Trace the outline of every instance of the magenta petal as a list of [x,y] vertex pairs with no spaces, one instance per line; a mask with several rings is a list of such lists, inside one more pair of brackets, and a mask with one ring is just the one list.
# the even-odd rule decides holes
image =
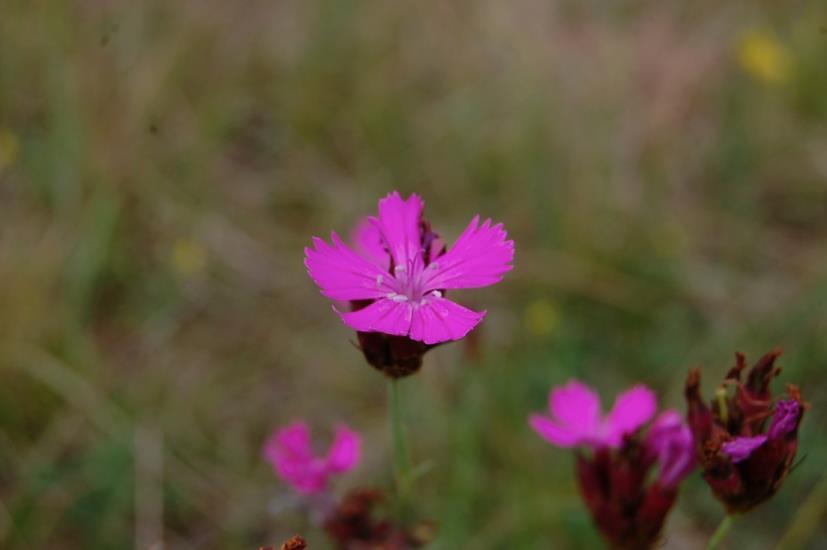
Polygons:
[[776,405],[771,424],[768,433],[769,439],[776,439],[785,436],[797,428],[801,415],[801,406],[797,401],[791,400],[781,400]]
[[364,308],[353,312],[346,313],[338,312],[345,324],[357,331],[364,332],[379,332],[387,334],[403,336],[407,335],[411,329],[412,307],[408,301],[397,301],[386,298],[381,298]]
[[305,263],[309,275],[316,283],[326,297],[336,300],[354,300],[373,299],[384,296],[393,291],[393,278],[378,266],[361,257],[342,242],[335,232],[331,234],[332,246],[319,238],[313,238],[313,248],[305,248]]
[[378,266],[384,271],[388,271],[390,263],[390,254],[384,245],[382,236],[377,226],[375,218],[365,218],[358,223],[353,233],[352,238],[357,252],[363,257],[372,263]]
[[421,255],[420,228],[420,222],[424,204],[421,198],[417,194],[412,194],[407,201],[402,199],[398,192],[392,192],[379,201],[379,215],[377,220],[375,221],[394,260],[394,265],[398,267],[407,267],[414,258]]
[[333,473],[342,473],[350,470],[358,464],[360,458],[361,440],[358,434],[343,425],[337,426],[335,437],[327,457],[327,466],[329,471]]
[[655,394],[645,386],[637,385],[618,396],[611,411],[606,418],[605,429],[606,436],[613,446],[619,445],[622,441],[624,435],[634,432],[654,416],[657,406]]
[[471,331],[485,316],[485,312],[476,312],[447,299],[433,296],[424,299],[422,304],[413,308],[413,316],[410,328],[409,338],[429,344],[434,344],[447,341],[461,339]]
[[570,431],[584,438],[593,438],[597,433],[600,420],[601,406],[599,397],[591,388],[576,380],[571,380],[565,386],[554,388],[549,394],[549,408],[556,421]]
[[767,435],[760,435],[752,437],[738,437],[732,440],[728,441],[722,445],[722,451],[730,458],[733,463],[737,463],[747,459],[753,452],[767,441]]
[[275,466],[276,462],[286,456],[288,456],[292,459],[303,460],[309,460],[312,456],[312,450],[309,429],[306,423],[301,421],[297,421],[275,432],[267,442],[264,448],[264,456]]
[[660,467],[659,482],[664,486],[672,488],[691,472],[695,465],[694,454],[694,441],[691,431],[677,411],[667,410],[660,414],[653,423],[645,440],[647,451],[656,457]]
[[313,456],[308,427],[304,422],[296,422],[276,432],[265,445],[264,456],[270,462],[278,476],[300,493],[312,493],[321,491],[325,489],[327,481],[323,463]]
[[579,445],[582,441],[579,436],[556,424],[551,420],[541,415],[534,414],[529,417],[529,424],[534,431],[542,438],[559,447],[567,448]]
[[447,252],[429,265],[424,275],[424,287],[426,291],[430,290],[484,287],[500,281],[505,273],[511,269],[514,255],[514,244],[512,240],[507,240],[507,234],[501,223],[493,226],[490,219],[478,226],[479,217],[476,216],[454,244]]

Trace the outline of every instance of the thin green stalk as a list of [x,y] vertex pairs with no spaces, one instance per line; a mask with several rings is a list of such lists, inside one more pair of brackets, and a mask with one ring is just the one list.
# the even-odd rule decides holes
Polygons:
[[715,550],[725,537],[730,529],[733,522],[733,516],[728,514],[723,519],[713,534],[708,543],[707,550]]
[[404,513],[406,499],[409,487],[410,462],[404,428],[403,409],[399,387],[400,383],[396,378],[388,381],[388,400],[390,433],[393,450],[393,470],[397,493],[397,509],[400,521]]

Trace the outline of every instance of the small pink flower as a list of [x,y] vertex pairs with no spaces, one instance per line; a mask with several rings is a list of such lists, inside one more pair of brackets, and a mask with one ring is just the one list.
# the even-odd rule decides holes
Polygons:
[[354,468],[359,463],[361,442],[359,435],[344,425],[337,426],[334,439],[326,456],[316,457],[313,452],[309,430],[306,422],[298,421],[276,431],[265,444],[263,452],[264,456],[272,465],[277,475],[298,492],[304,494],[312,494],[327,490],[329,478],[336,474],[344,473]]
[[591,452],[579,450],[576,455],[576,476],[581,495],[597,526],[613,548],[652,548],[657,541],[666,518],[677,497],[679,483],[694,468],[694,446],[692,434],[677,412],[670,410],[662,412],[644,433],[643,429],[655,414],[657,406],[654,392],[641,384],[619,394],[609,414],[603,416],[599,398],[593,390],[575,379],[565,385],[552,390],[549,397],[550,417],[535,414],[529,417],[529,424],[541,437],[560,447],[590,446]]
[[656,398],[652,391],[641,385],[636,386],[618,396],[611,411],[606,416],[602,416],[600,400],[596,393],[579,381],[573,380],[564,386],[552,389],[549,398],[550,417],[538,414],[531,415],[529,421],[532,428],[543,438],[560,447],[590,446],[594,448],[608,447],[617,448],[621,446],[625,435],[633,433],[652,418],[656,409]]
[[378,217],[369,217],[357,227],[355,250],[344,243],[335,232],[331,233],[331,244],[319,238],[313,238],[313,247],[305,248],[305,264],[309,274],[319,287],[323,295],[333,300],[360,303],[359,309],[349,312],[337,311],[344,323],[359,332],[368,333],[372,332],[405,337],[428,345],[463,338],[483,319],[486,313],[473,311],[443,297],[446,290],[484,287],[497,283],[512,266],[515,245],[501,225],[487,220],[480,224],[477,215],[448,251],[422,217],[424,202],[414,193],[406,201],[395,191],[379,201]]
[[656,458],[660,470],[658,480],[661,485],[668,487],[674,487],[695,468],[695,455],[694,440],[691,431],[679,413],[674,410],[666,410],[657,417],[648,431],[645,442],[650,454]]

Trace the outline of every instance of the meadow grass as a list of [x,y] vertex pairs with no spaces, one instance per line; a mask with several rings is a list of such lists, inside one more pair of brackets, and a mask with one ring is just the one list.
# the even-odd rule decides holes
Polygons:
[[[645,382],[660,392],[662,404],[683,409],[682,385],[688,367],[703,365],[707,391],[744,350],[752,360],[777,345],[785,348],[779,384],[797,382],[812,407],[803,420],[798,465],[776,497],[736,523],[728,537],[737,548],[823,548],[827,539],[827,443],[825,427],[827,342],[827,42],[825,5],[800,2],[603,3],[594,1],[422,2],[125,2],[3,1],[0,12],[0,548],[143,548],[161,535],[169,548],[255,548],[302,532],[316,550],[326,543],[259,455],[270,429],[302,416],[324,427],[341,419],[365,435],[364,463],[339,486],[392,485],[384,382],[350,343],[354,340],[304,273],[303,247],[332,228],[343,234],[389,190],[421,193],[434,224],[450,242],[476,212],[503,222],[516,242],[516,267],[503,284],[461,298],[489,315],[471,339],[431,351],[419,376],[402,381],[413,464],[430,463],[411,494],[417,514],[439,524],[434,548],[593,548],[600,544],[573,481],[573,457],[540,441],[527,427],[527,413],[544,408],[549,387],[576,376],[599,388],[605,400],[632,383]],[[723,514],[696,473],[685,486],[665,532],[667,548],[700,548]]]

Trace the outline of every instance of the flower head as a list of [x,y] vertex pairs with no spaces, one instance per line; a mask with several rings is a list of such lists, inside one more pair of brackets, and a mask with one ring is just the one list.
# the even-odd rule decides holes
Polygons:
[[343,425],[339,425],[336,429],[333,442],[325,456],[316,456],[313,451],[309,429],[305,422],[298,421],[274,432],[265,445],[263,452],[264,456],[272,465],[277,475],[298,492],[304,494],[318,493],[327,490],[329,480],[332,476],[346,472],[354,468],[360,460],[361,439],[359,435]]
[[[642,430],[654,415],[657,407],[654,393],[643,385],[636,386],[618,396],[612,409],[605,417],[601,414],[599,398],[591,389],[576,380],[552,391],[549,399],[551,418],[533,414],[529,420],[531,427],[543,438],[560,447],[584,447],[591,450],[590,454],[580,451],[577,457],[577,478],[581,494],[597,526],[614,548],[649,548],[656,542],[666,517],[674,502],[680,481],[688,475],[694,467],[692,434],[677,412],[670,410],[664,411],[652,423],[644,437]],[[657,476],[649,475],[657,467]]]
[[652,418],[656,409],[656,399],[652,391],[642,385],[636,386],[618,396],[611,411],[604,417],[601,411],[600,400],[596,393],[587,386],[573,379],[564,386],[555,388],[550,392],[549,401],[550,418],[539,414],[531,415],[529,421],[532,428],[543,438],[560,447],[574,447],[584,445],[599,448],[605,446],[616,448],[621,446],[624,436],[632,433]]
[[[325,296],[333,300],[351,302],[351,312],[336,310],[345,324],[360,333],[360,343],[370,363],[394,376],[409,374],[418,368],[422,355],[432,345],[463,338],[484,318],[485,313],[468,309],[445,297],[446,290],[484,287],[498,282],[512,267],[514,246],[503,227],[488,220],[480,224],[478,215],[473,219],[451,248],[447,249],[422,216],[424,203],[416,193],[404,200],[396,191],[379,200],[378,216],[365,218],[356,228],[354,248],[349,247],[335,232],[331,233],[331,244],[319,238],[313,238],[313,246],[305,249],[305,264],[309,274]],[[397,361],[397,355],[405,356],[405,360]],[[400,362],[405,364],[399,373]]]
[[745,31],[739,36],[736,46],[736,52],[738,61],[744,70],[757,80],[770,84],[782,83],[789,79],[792,63],[791,55],[787,47],[773,34],[766,30],[754,28]]
[[704,477],[717,498],[722,501],[729,512],[745,512],[771,497],[779,488],[790,469],[797,450],[797,432],[805,407],[797,387],[789,385],[787,397],[774,402],[769,387],[771,381],[781,371],[774,363],[782,351],[776,349],[760,358],[747,374],[745,382],[740,379],[746,365],[744,354],[736,353],[736,366],[730,370],[708,406],[702,398],[700,391],[700,372],[696,369],[691,371],[686,383],[686,396],[688,404],[688,420],[696,441],[696,454],[704,472]]

